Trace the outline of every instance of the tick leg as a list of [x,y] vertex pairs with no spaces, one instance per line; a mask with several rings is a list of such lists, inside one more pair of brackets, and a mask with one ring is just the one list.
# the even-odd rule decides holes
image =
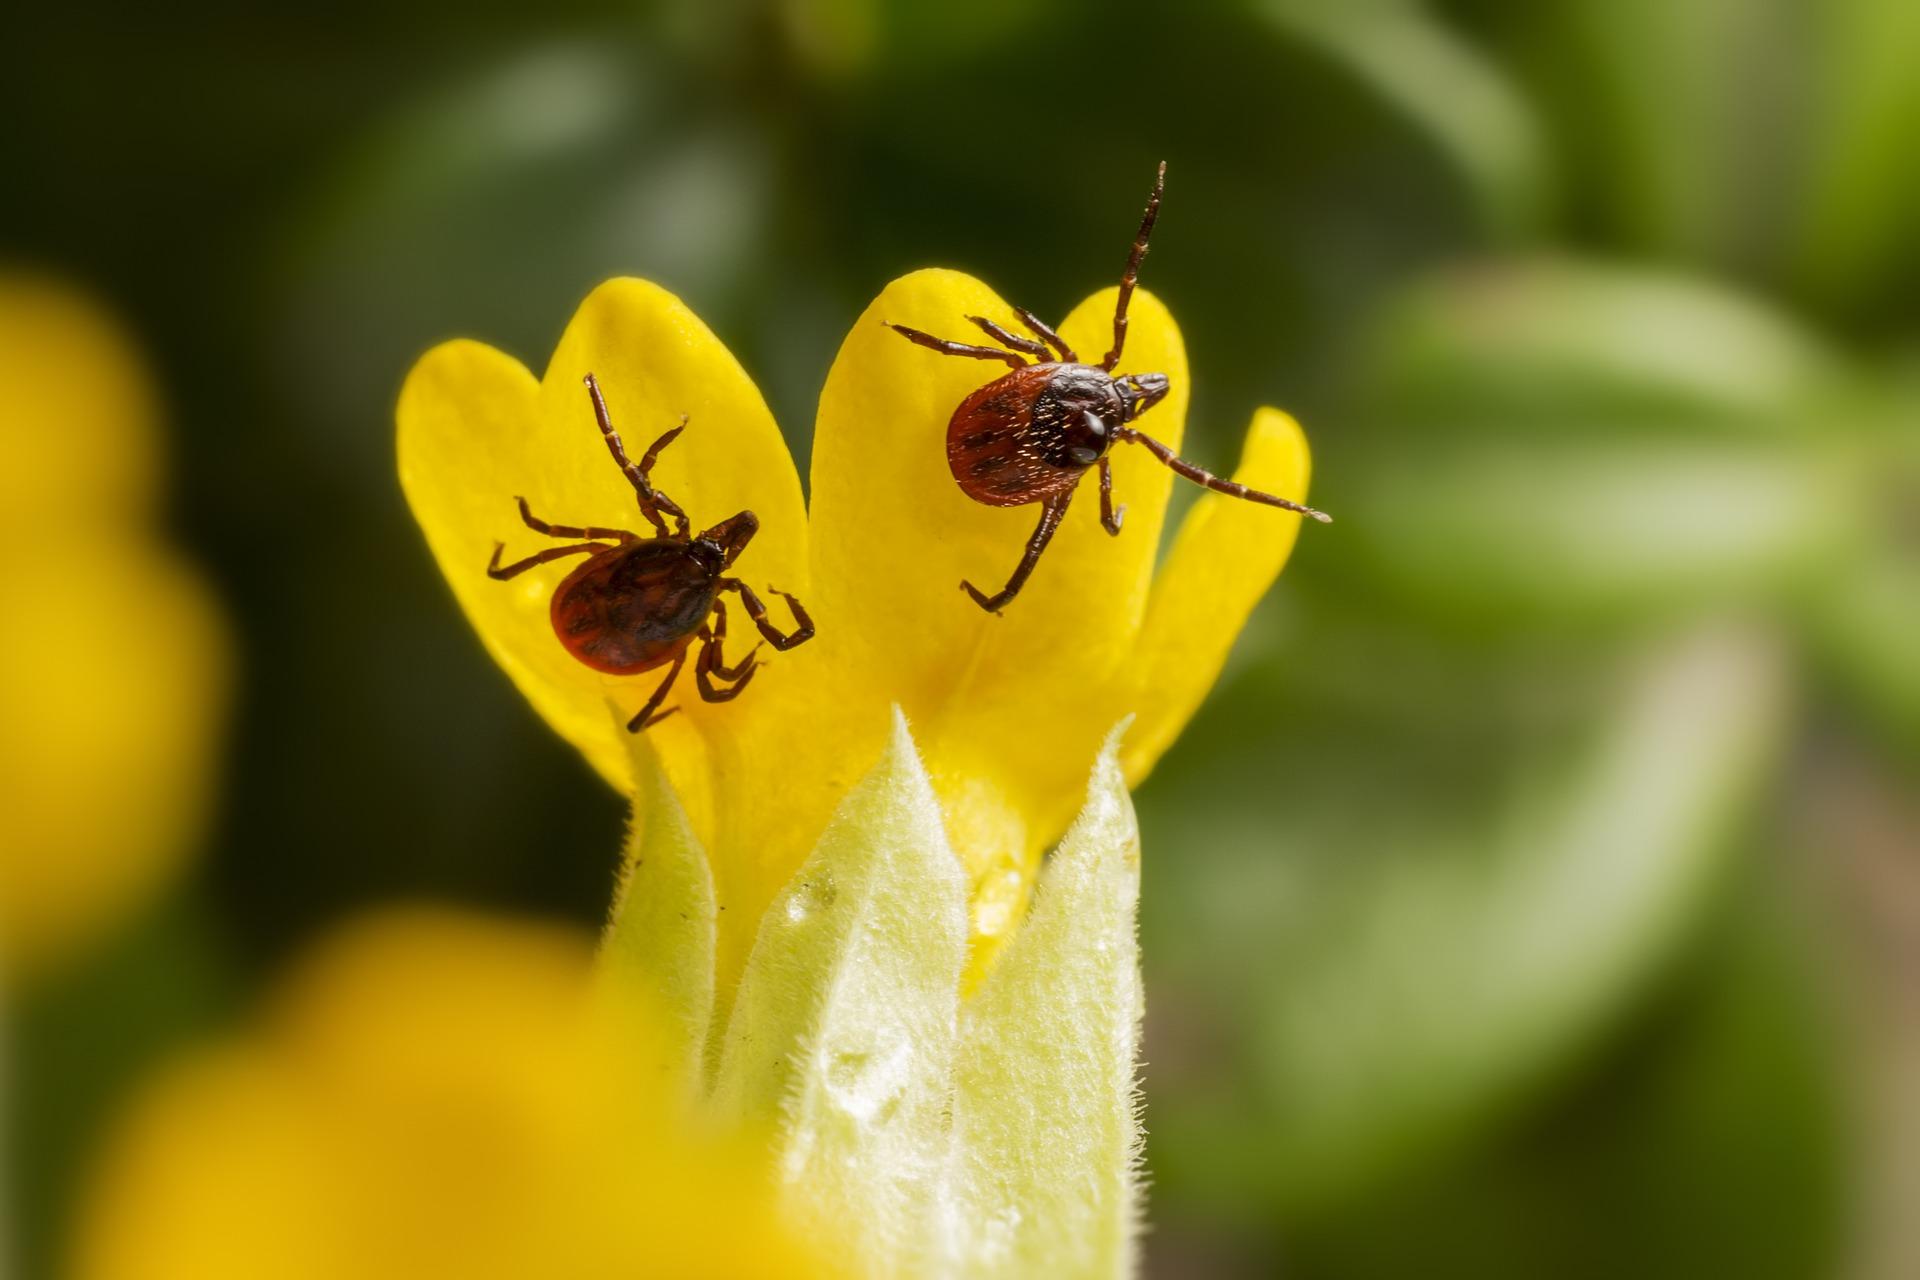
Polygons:
[[1233,481],[1223,479],[1178,456],[1165,444],[1132,428],[1122,427],[1116,430],[1117,438],[1140,444],[1174,472],[1211,490],[1246,500],[1295,512],[1323,523],[1331,523],[1332,517],[1319,511],[1276,495],[1253,489]]
[[690,417],[683,413],[678,423],[655,440],[644,453],[639,465],[640,472],[650,478],[650,473],[664,449],[682,434],[688,425]]
[[509,580],[539,565],[568,556],[583,554],[594,554],[613,549],[612,545],[591,542],[570,546],[549,548],[509,565],[502,566],[500,561],[505,545],[497,543],[487,569],[488,576],[494,580],[503,581]]
[[1112,501],[1112,473],[1110,456],[1102,456],[1099,461],[1100,520],[1103,528],[1112,536],[1120,534],[1126,509],[1125,505],[1115,508]]
[[735,681],[727,688],[719,688],[712,681],[711,676],[716,673],[727,675],[720,661],[718,637],[709,635],[696,665],[695,679],[702,699],[711,703],[723,703],[733,700],[749,684],[758,667],[749,655],[737,677],[726,677]]
[[627,728],[630,733],[638,733],[659,723],[678,711],[677,707],[655,714],[678,677],[686,661],[687,655],[685,646],[676,655],[667,674],[647,701],[628,723]]
[[[729,666],[724,661],[723,648],[727,632],[727,616],[723,601],[715,600],[711,630],[704,623],[700,634],[709,647],[712,655],[711,668],[713,673],[729,681],[740,680],[754,668],[756,656],[761,646],[757,644],[740,663]],[[708,650],[703,650],[702,661],[706,660]]]
[[1001,349],[966,344],[940,339],[922,331],[898,324],[887,325],[914,343],[947,355],[961,356],[1002,361],[1017,369],[1027,367],[1027,361],[1015,352]]
[[968,581],[961,582],[962,589],[982,608],[995,615],[1019,593],[1035,568],[1038,560],[1056,532],[1071,499],[1072,491],[1068,490],[1064,495],[1045,502],[1037,527],[1029,539],[1022,558],[1006,585],[994,596],[988,597]]
[[1014,310],[1025,326],[1058,351],[1061,360],[1070,363],[1079,363],[1079,357],[1057,332],[1031,312],[1023,308],[1015,307]]
[[641,459],[639,470],[646,476],[653,501],[657,509],[675,518],[678,536],[685,538],[690,532],[690,520],[682,508],[663,492],[651,486],[651,472],[661,452],[685,430],[689,421],[689,415],[683,414],[678,424],[664,433],[651,444]]
[[815,633],[813,621],[798,599],[792,595],[776,588],[769,588],[770,593],[782,597],[787,601],[796,621],[796,627],[792,633],[784,635],[771,624],[763,604],[751,588],[738,579],[727,578],[721,580],[721,589],[736,591],[759,632],[776,650],[783,652],[792,649],[812,638]]
[[686,419],[655,442],[643,457],[643,463],[637,466],[627,456],[622,438],[614,427],[603,395],[594,374],[588,372],[583,380],[591,399],[598,425],[614,459],[636,492],[639,508],[661,536],[667,536],[668,530],[661,513],[665,512],[676,517],[680,536],[685,536],[690,526],[687,516],[674,501],[653,487],[648,473],[659,453],[686,426]]
[[523,497],[515,497],[523,522],[534,531],[548,536],[586,539],[613,538],[622,543],[634,541],[636,536],[627,530],[599,527],[583,527],[550,524],[532,515],[527,500]]
[[1035,357],[1036,362],[1051,362],[1054,354],[1039,342],[1012,333],[985,317],[971,315],[966,318],[995,339],[1011,349]]
[[1157,219],[1163,190],[1166,166],[1164,160],[1159,166],[1155,183],[1120,283],[1113,326],[1113,346],[1099,367],[1110,374],[1116,367],[1123,351],[1128,325],[1128,308],[1137,284],[1139,268],[1147,252],[1149,238]]

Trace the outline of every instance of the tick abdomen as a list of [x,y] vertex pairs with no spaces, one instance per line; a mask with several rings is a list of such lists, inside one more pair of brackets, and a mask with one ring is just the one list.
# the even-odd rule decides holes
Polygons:
[[628,543],[599,553],[574,570],[555,591],[551,607],[552,626],[564,646],[583,664],[610,675],[629,675],[655,668],[673,659],[704,620],[718,593],[718,578],[696,559],[688,544],[673,538]]
[[1124,413],[1110,377],[1095,367],[1070,363],[1041,363],[1013,371],[968,395],[950,419],[947,441],[949,469],[961,489],[980,503],[996,506],[1017,506],[1045,500],[1073,488],[1089,463],[1069,456],[1068,449],[1076,435],[1084,432],[1082,415],[1090,409]]

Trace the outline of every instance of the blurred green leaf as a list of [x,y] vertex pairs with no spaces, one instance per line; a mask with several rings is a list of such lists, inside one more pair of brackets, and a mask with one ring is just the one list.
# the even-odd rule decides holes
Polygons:
[[1800,49],[1791,0],[1568,0],[1518,8],[1524,74],[1551,120],[1565,161],[1567,211],[1581,231],[1597,230],[1615,245],[1670,258],[1723,265],[1747,264],[1773,250],[1788,210],[1778,195],[1794,177],[1792,149],[1780,145],[1796,123],[1798,103],[1792,70]]
[[[865,27],[876,29],[884,47],[884,57],[898,67],[910,67],[925,71],[980,57],[991,58],[1009,42],[1017,43],[1030,36],[1044,9],[1018,0],[979,0],[966,4],[929,4],[914,0],[781,0],[790,22],[830,23],[841,29]],[[1082,2],[1061,4],[1057,2],[1046,9],[1085,21],[1098,20],[1099,8]]]
[[1826,589],[1821,634],[1826,653],[1868,720],[1884,728],[1908,752],[1920,759],[1920,610],[1920,556],[1890,551],[1846,565]]
[[1733,290],[1697,277],[1562,257],[1494,259],[1455,267],[1416,281],[1383,308],[1360,374],[1362,397],[1379,411],[1422,418],[1422,425],[1470,430],[1492,418],[1503,435],[1647,426],[1660,433],[1720,426],[1740,434],[1788,431],[1814,435],[1820,425],[1805,413],[1844,375],[1835,357],[1789,318]]
[[1816,657],[1834,689],[1854,706],[1858,719],[1920,767],[1920,657],[1920,551],[1920,383],[1920,368],[1898,369],[1877,389],[1881,397],[1870,406],[1870,430],[1860,433],[1859,450],[1849,463],[1857,478],[1853,536],[1836,562],[1808,586],[1805,596]]
[[1538,224],[1545,197],[1547,166],[1543,142],[1529,108],[1499,66],[1430,13],[1421,0],[1348,0],[1332,5],[1319,0],[1255,0],[1252,11],[1292,37],[1310,45],[1348,70],[1420,128],[1471,188],[1487,226],[1511,236]]
[[1744,1280],[1822,1280],[1839,1273],[1849,1171],[1842,1036],[1824,952],[1832,943],[1809,920],[1795,880],[1771,857],[1752,860],[1675,982],[1608,1052],[1595,1057],[1525,1123],[1367,1203],[1364,1209],[1294,1232],[1288,1272],[1299,1280],[1381,1280],[1410,1276],[1491,1280],[1740,1277]]
[[1810,146],[1798,267],[1802,285],[1816,298],[1849,308],[1911,296],[1913,272],[1920,263],[1913,229],[1920,220],[1920,6],[1909,0],[1828,0],[1812,7],[1817,55],[1812,68],[1818,95],[1809,125]]
[[1817,650],[1826,667],[1867,723],[1881,730],[1914,761],[1920,762],[1920,619],[1920,449],[1920,387],[1907,386],[1893,397],[1884,430],[1868,436],[1856,465],[1865,473],[1859,513],[1860,534],[1847,555],[1809,591]]
[[1327,441],[1316,492],[1342,520],[1313,561],[1313,573],[1362,580],[1427,614],[1453,614],[1509,627],[1542,619],[1597,621],[1686,612],[1764,593],[1791,580],[1832,551],[1851,499],[1837,443],[1846,435],[1840,368],[1816,343],[1737,294],[1671,277],[1548,260],[1507,262],[1456,270],[1417,285],[1387,313],[1355,372],[1358,429]]
[[31,992],[9,993],[5,1030],[9,1119],[6,1128],[6,1167],[26,1174],[9,1180],[7,1218],[10,1225],[0,1242],[0,1271],[15,1263],[20,1275],[53,1275],[72,1205],[98,1144],[148,1071],[218,1023],[238,1001],[243,978],[205,899],[190,890],[163,901],[79,965]]
[[[1469,673],[1455,696],[1479,716],[1449,720],[1429,703],[1395,727],[1378,711],[1236,699],[1232,718],[1256,736],[1284,723],[1291,748],[1213,758],[1199,774],[1159,781],[1141,797],[1149,847],[1162,847],[1154,819],[1185,823],[1179,876],[1155,877],[1146,894],[1147,957],[1157,966],[1148,1045],[1153,1170],[1163,1198],[1308,1211],[1352,1200],[1446,1147],[1569,1059],[1627,1006],[1688,930],[1729,847],[1729,833],[1774,755],[1782,730],[1785,669],[1771,642],[1746,630],[1712,624],[1664,642],[1614,676],[1599,674],[1569,693],[1572,671],[1552,661],[1530,673]],[[1431,676],[1375,664],[1372,680],[1383,703]],[[1321,680],[1313,646],[1289,655],[1296,668]],[[1318,649],[1379,657],[1337,635]],[[1191,1055],[1164,1049],[1154,1033],[1167,1030]]]
[[[724,294],[753,273],[766,235],[768,159],[764,143],[722,112],[690,122],[676,99],[685,89],[666,70],[613,44],[565,43],[533,47],[425,89],[409,109],[379,123],[318,182],[303,216],[287,231],[278,353],[307,398],[304,417],[313,424],[384,423],[401,371],[434,341],[475,333],[536,362],[579,299],[606,277],[639,274],[694,296]],[[391,470],[390,441],[381,429],[355,435],[360,469],[384,482]]]

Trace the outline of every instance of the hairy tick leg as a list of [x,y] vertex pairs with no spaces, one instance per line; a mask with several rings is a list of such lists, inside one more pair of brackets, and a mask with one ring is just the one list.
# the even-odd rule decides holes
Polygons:
[[1174,472],[1211,490],[1253,502],[1295,512],[1323,523],[1332,523],[1332,517],[1311,507],[1222,478],[1180,457],[1167,445],[1134,429],[1123,427],[1117,430],[1116,438],[1141,445]]
[[666,719],[677,711],[677,707],[655,714],[678,677],[686,661],[686,649],[684,645],[677,654],[667,674],[640,710],[627,724],[628,732],[637,733]]
[[527,501],[524,497],[515,497],[523,522],[532,530],[547,536],[591,539],[612,538],[622,543],[636,540],[636,535],[627,530],[604,527],[556,525],[542,520],[532,514]]
[[553,548],[542,551],[509,565],[502,566],[500,561],[505,545],[497,543],[487,570],[488,576],[494,580],[503,581],[509,580],[539,565],[568,556],[584,554],[597,554],[603,551],[614,549],[612,545],[592,542],[570,546]]
[[1016,352],[948,341],[907,326],[891,323],[887,326],[914,343],[946,355],[961,356],[1001,361],[1016,369],[1027,368],[1027,361]]
[[966,318],[1008,348],[1034,357],[1036,362],[1044,363],[1053,361],[1053,354],[1040,342],[1014,334],[984,316],[970,315]]
[[1024,325],[1057,351],[1061,361],[1069,363],[1079,363],[1079,357],[1057,332],[1031,312],[1023,308],[1015,307],[1013,309]]
[[1112,501],[1112,473],[1110,457],[1103,456],[1099,462],[1100,521],[1108,535],[1117,536],[1121,531],[1126,509],[1124,505],[1115,508]]
[[769,592],[779,596],[787,601],[796,621],[796,627],[791,633],[783,634],[769,620],[764,605],[752,589],[739,579],[725,578],[720,581],[720,590],[732,590],[738,593],[743,604],[760,633],[773,648],[783,652],[796,647],[815,636],[814,624],[805,609],[793,595],[770,587]]
[[997,615],[1022,589],[1058,528],[1071,499],[1072,491],[1068,489],[1063,496],[1045,502],[1037,525],[1027,544],[1021,560],[1006,585],[990,598],[966,580],[960,585],[980,607]]
[[1120,283],[1113,325],[1113,346],[1101,363],[1102,370],[1110,373],[1116,368],[1124,349],[1128,323],[1128,310],[1131,298],[1136,288],[1140,266],[1147,252],[1149,239],[1157,219],[1164,187],[1166,166],[1164,161],[1159,164],[1155,183]]

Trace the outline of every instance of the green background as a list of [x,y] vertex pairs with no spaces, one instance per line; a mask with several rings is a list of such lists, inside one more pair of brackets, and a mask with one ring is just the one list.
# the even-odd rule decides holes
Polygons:
[[10,1010],[12,1211],[26,1275],[49,1266],[74,1177],[116,1101],[165,1050],[230,1017],[289,952],[360,905],[420,895],[599,921],[624,820],[621,800],[545,729],[482,654],[432,567],[393,478],[391,402],[411,359],[441,337],[479,336],[538,366],[583,293],[610,274],[647,275],[681,294],[754,372],[804,465],[815,396],[845,329],[886,280],[922,264],[963,268],[1051,316],[1115,277],[1154,161],[1169,160],[1169,195],[1145,281],[1175,309],[1193,356],[1192,456],[1225,466],[1255,405],[1294,411],[1315,445],[1314,499],[1340,522],[1309,529],[1206,709],[1142,791],[1152,1276],[1909,1276],[1920,1272],[1920,1222],[1899,1201],[1920,1170],[1920,236],[1920,9],[1907,0],[1273,0],[1207,4],[709,0],[708,4],[492,6],[415,1],[330,9],[58,5],[12,15],[0,63],[0,251],[87,284],[128,318],[158,370],[173,434],[173,529],[216,582],[238,629],[243,671],[216,832],[194,879],[102,951]]

